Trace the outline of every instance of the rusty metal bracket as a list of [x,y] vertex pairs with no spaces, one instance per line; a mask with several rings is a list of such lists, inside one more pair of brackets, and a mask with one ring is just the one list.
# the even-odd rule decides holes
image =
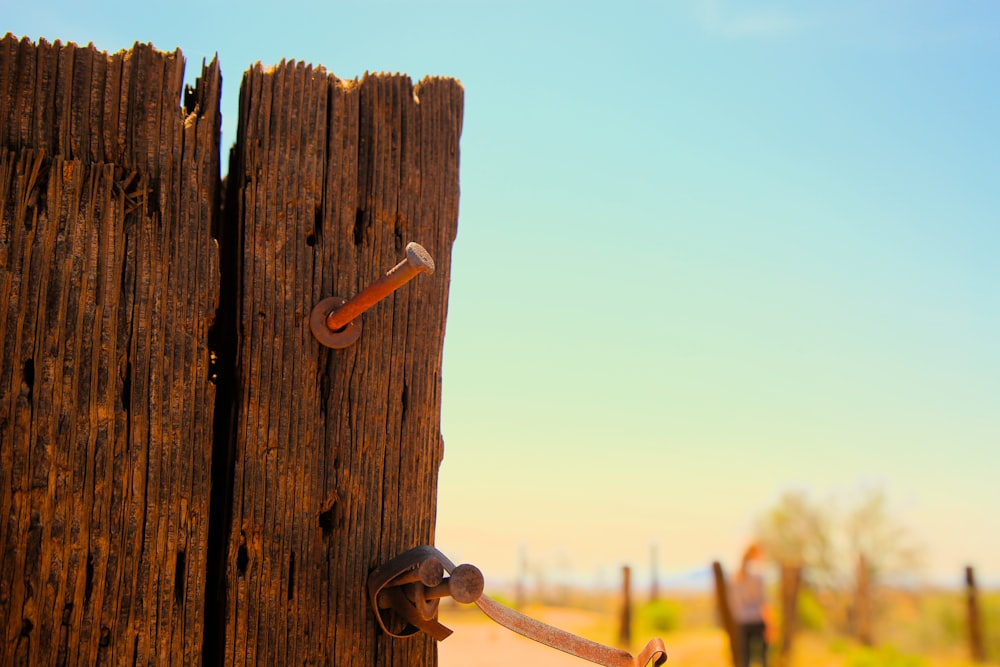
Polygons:
[[[460,602],[473,602],[493,621],[532,640],[590,662],[608,667],[659,667],[666,662],[668,656],[660,638],[651,639],[635,658],[626,651],[606,646],[554,627],[515,611],[482,594],[483,586],[482,574],[472,565],[456,565],[435,547],[420,546],[403,553],[377,569],[369,576],[368,585],[371,604],[383,630],[394,637],[408,637],[421,630],[439,641],[451,635],[452,631],[437,621],[438,602],[441,597],[450,595]],[[448,579],[443,578],[444,572],[451,574]]]
[[407,551],[384,564],[369,576],[368,585],[370,600],[380,625],[385,632],[396,637],[406,637],[421,631],[440,641],[451,635],[453,631],[436,621],[440,598],[449,596],[462,603],[471,603],[482,595],[484,581],[481,572],[473,565],[450,566],[450,577],[444,578],[444,564],[447,559],[436,548],[421,546]]

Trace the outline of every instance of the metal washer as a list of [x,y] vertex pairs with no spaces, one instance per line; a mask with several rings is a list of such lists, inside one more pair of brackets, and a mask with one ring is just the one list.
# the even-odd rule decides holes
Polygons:
[[355,342],[361,334],[361,328],[360,317],[350,322],[338,331],[332,331],[326,326],[326,321],[329,314],[339,308],[348,301],[344,297],[332,296],[322,299],[313,309],[310,316],[310,328],[315,338],[323,345],[329,348],[338,349],[346,348]]

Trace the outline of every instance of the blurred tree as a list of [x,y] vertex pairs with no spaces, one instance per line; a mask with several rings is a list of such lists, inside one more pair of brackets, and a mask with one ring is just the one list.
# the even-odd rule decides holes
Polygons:
[[845,522],[846,535],[851,554],[856,563],[855,594],[853,609],[853,625],[855,636],[863,645],[874,645],[873,625],[880,610],[879,586],[891,578],[903,578],[917,570],[920,562],[920,551],[907,529],[889,514],[885,494],[882,489],[865,491],[861,500],[848,515]]
[[872,489],[864,492],[860,501],[846,517],[845,526],[851,561],[856,562],[863,557],[870,583],[874,586],[890,578],[900,578],[912,574],[919,568],[921,560],[921,550],[907,529],[889,514],[884,489]]
[[[813,586],[832,587],[841,582],[840,574],[854,573],[859,557],[863,555],[871,582],[875,583],[912,574],[919,568],[921,550],[906,528],[890,514],[885,493],[881,488],[862,491],[860,501],[839,520],[829,508],[813,502],[803,491],[787,491],[772,509],[766,511],[756,524],[755,536],[773,560],[782,565],[803,567],[806,582]],[[840,555],[835,547],[838,543],[847,547]]]
[[784,494],[773,509],[769,510],[758,522],[756,528],[756,537],[769,556],[783,566],[802,568],[804,580],[815,586],[830,586],[837,580],[832,535],[832,519],[825,509],[811,502],[803,492],[791,491]]
[[[757,539],[769,556],[781,566],[781,597],[780,648],[778,664],[785,665],[791,663],[795,631],[799,621],[798,598],[803,586],[830,587],[837,580],[831,534],[832,521],[829,512],[809,500],[803,492],[785,492],[774,508],[769,511],[758,521],[756,529]],[[779,636],[776,628],[770,628],[772,641]]]

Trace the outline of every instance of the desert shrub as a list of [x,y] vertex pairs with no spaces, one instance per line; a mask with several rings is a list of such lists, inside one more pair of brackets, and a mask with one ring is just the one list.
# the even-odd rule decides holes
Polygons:
[[966,641],[966,620],[964,610],[961,606],[961,600],[955,595],[948,595],[940,600],[941,596],[932,597],[928,605],[932,613],[932,618],[936,618],[936,630],[942,644],[953,645]]
[[798,616],[802,629],[816,631],[820,631],[826,628],[827,622],[826,614],[823,608],[812,591],[808,589],[803,589],[799,595],[797,603]]
[[681,616],[681,605],[675,602],[664,600],[656,600],[645,604],[638,610],[638,619],[641,624],[656,632],[669,632],[679,628]]
[[988,659],[1000,660],[1000,592],[992,592],[981,596],[982,621],[984,640],[984,647]]

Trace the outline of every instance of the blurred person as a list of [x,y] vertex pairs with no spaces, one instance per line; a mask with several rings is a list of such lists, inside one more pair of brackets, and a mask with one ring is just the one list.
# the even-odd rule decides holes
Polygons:
[[743,556],[741,565],[731,586],[730,601],[734,622],[740,638],[742,661],[742,667],[749,667],[752,654],[757,653],[762,667],[767,667],[767,662],[770,610],[767,602],[763,574],[765,565],[764,552],[760,545],[754,543],[749,546]]

